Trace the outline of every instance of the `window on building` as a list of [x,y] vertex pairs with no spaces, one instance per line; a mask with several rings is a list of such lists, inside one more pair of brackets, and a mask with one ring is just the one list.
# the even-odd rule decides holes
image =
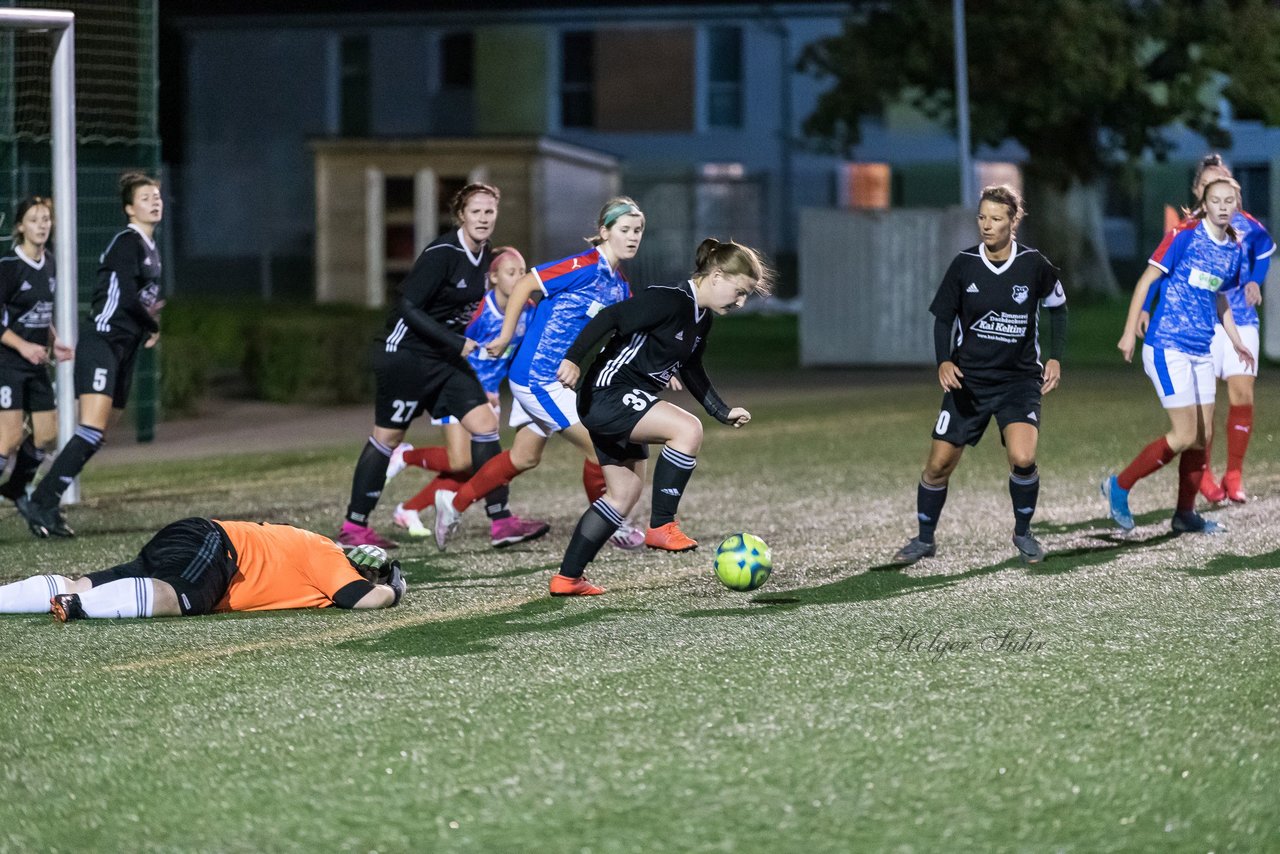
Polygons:
[[442,88],[461,89],[469,90],[473,87],[474,73],[474,35],[470,32],[446,34],[440,41],[440,79]]
[[892,170],[888,163],[862,162],[851,162],[843,164],[840,172],[841,180],[838,195],[841,206],[847,209],[886,209],[890,206],[892,178]]
[[371,108],[370,41],[367,35],[342,36],[340,48],[339,89],[339,133],[343,136],[369,136],[371,128]]
[[742,30],[738,27],[710,27],[707,32],[707,126],[715,128],[738,128],[742,126],[743,112],[743,95]]
[[568,128],[592,128],[595,124],[595,33],[583,31],[564,32],[561,37],[561,126]]

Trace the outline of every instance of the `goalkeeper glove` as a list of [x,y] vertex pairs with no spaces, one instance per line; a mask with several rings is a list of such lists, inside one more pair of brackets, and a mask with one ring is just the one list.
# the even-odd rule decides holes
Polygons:
[[383,581],[387,576],[388,555],[382,548],[371,545],[359,545],[347,552],[347,559],[360,575],[370,581],[376,583]]

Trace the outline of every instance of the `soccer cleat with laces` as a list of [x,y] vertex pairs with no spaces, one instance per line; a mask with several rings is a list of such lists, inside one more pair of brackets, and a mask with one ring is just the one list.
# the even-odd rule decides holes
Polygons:
[[1181,511],[1175,513],[1171,521],[1171,528],[1174,533],[1187,533],[1218,534],[1226,531],[1225,526],[1203,517],[1195,511]]
[[1101,484],[1101,491],[1108,504],[1108,511],[1110,516],[1123,531],[1131,531],[1135,526],[1135,522],[1129,507],[1128,501],[1129,491],[1118,487],[1118,479],[1114,474],[1104,479]]
[[1243,488],[1242,481],[1242,474],[1238,471],[1227,471],[1224,476],[1221,485],[1225,499],[1233,503],[1242,504],[1247,502],[1248,498]]
[[557,573],[551,577],[549,586],[550,596],[587,596],[603,594],[607,590],[589,582],[583,577],[572,578]]
[[394,512],[393,519],[394,525],[405,530],[408,536],[416,538],[432,537],[432,531],[423,524],[417,510],[405,508],[403,504],[398,504]]
[[356,524],[345,519],[341,529],[335,540],[340,547],[349,548],[362,545],[370,545],[385,549],[398,549],[398,544],[379,534],[370,527]]
[[443,552],[446,548],[447,542],[457,531],[461,521],[461,512],[455,509],[453,503],[457,492],[441,489],[435,495],[436,517],[434,523],[434,530],[437,547]]
[[612,545],[620,549],[629,551],[638,549],[644,546],[646,541],[645,532],[625,522],[610,536],[609,541]]
[[61,622],[68,622],[86,617],[78,594],[73,593],[55,594],[50,601],[50,609],[55,618]]
[[549,523],[539,520],[529,520],[514,515],[501,519],[491,520],[491,545],[496,548],[502,548],[522,542],[535,540],[545,535],[550,529]]
[[924,542],[917,537],[912,539],[894,554],[892,562],[896,564],[910,565],[926,557],[933,557],[936,553],[936,542]]
[[1211,472],[1207,468],[1201,478],[1199,490],[1201,495],[1209,502],[1213,504],[1218,504],[1227,500],[1228,496],[1226,490],[1214,478]]
[[644,545],[651,549],[678,552],[690,551],[696,549],[698,545],[697,541],[687,536],[679,527],[679,520],[675,520],[656,528],[649,528],[645,535]]
[[1024,535],[1013,534],[1012,541],[1022,561],[1029,565],[1037,564],[1044,560],[1046,553],[1041,545],[1030,532]]
[[385,481],[388,483],[406,468],[408,464],[404,460],[404,455],[406,451],[414,450],[411,444],[402,442],[395,447],[390,456],[385,477]]

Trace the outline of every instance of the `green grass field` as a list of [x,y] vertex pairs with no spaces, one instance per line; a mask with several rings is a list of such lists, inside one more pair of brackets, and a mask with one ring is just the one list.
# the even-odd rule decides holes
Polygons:
[[[1096,483],[1165,427],[1141,370],[1071,372],[1062,389],[1047,398],[1040,461],[1044,483],[1036,529],[1053,555],[1034,570],[1012,560],[1006,470],[995,434],[966,454],[939,531],[940,555],[905,571],[877,571],[913,531],[914,487],[939,398],[928,372],[772,374],[756,386],[726,382],[725,398],[750,407],[756,419],[741,432],[712,425],[681,516],[705,549],[682,556],[604,552],[590,576],[611,590],[595,600],[551,600],[544,591],[582,506],[576,455],[563,443],[512,489],[517,510],[553,520],[546,540],[501,552],[490,550],[481,514],[471,511],[455,551],[417,544],[401,548],[412,589],[400,608],[377,613],[287,612],[59,625],[47,616],[1,616],[0,850],[631,852],[672,851],[1263,851],[1280,849],[1280,564],[1277,372],[1264,375],[1247,483],[1256,501],[1211,513],[1231,530],[1213,539],[1169,535],[1174,473],[1157,473],[1133,492],[1140,529],[1121,539],[1103,516]],[[332,531],[342,509],[359,436],[340,448],[135,467],[89,467],[75,541],[34,541],[13,512],[0,519],[0,577],[92,569],[128,558],[161,523],[189,514],[264,519]],[[711,546],[739,529],[758,533],[774,547],[775,576],[755,594],[730,593],[711,577]],[[393,481],[379,517],[424,481],[411,471]]]

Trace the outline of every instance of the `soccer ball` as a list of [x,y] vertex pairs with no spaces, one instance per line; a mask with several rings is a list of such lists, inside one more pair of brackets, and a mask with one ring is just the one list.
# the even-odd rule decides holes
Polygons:
[[768,545],[754,534],[742,533],[730,536],[721,543],[716,552],[714,570],[716,577],[728,588],[738,591],[751,591],[760,587],[769,579],[772,569],[771,553]]

